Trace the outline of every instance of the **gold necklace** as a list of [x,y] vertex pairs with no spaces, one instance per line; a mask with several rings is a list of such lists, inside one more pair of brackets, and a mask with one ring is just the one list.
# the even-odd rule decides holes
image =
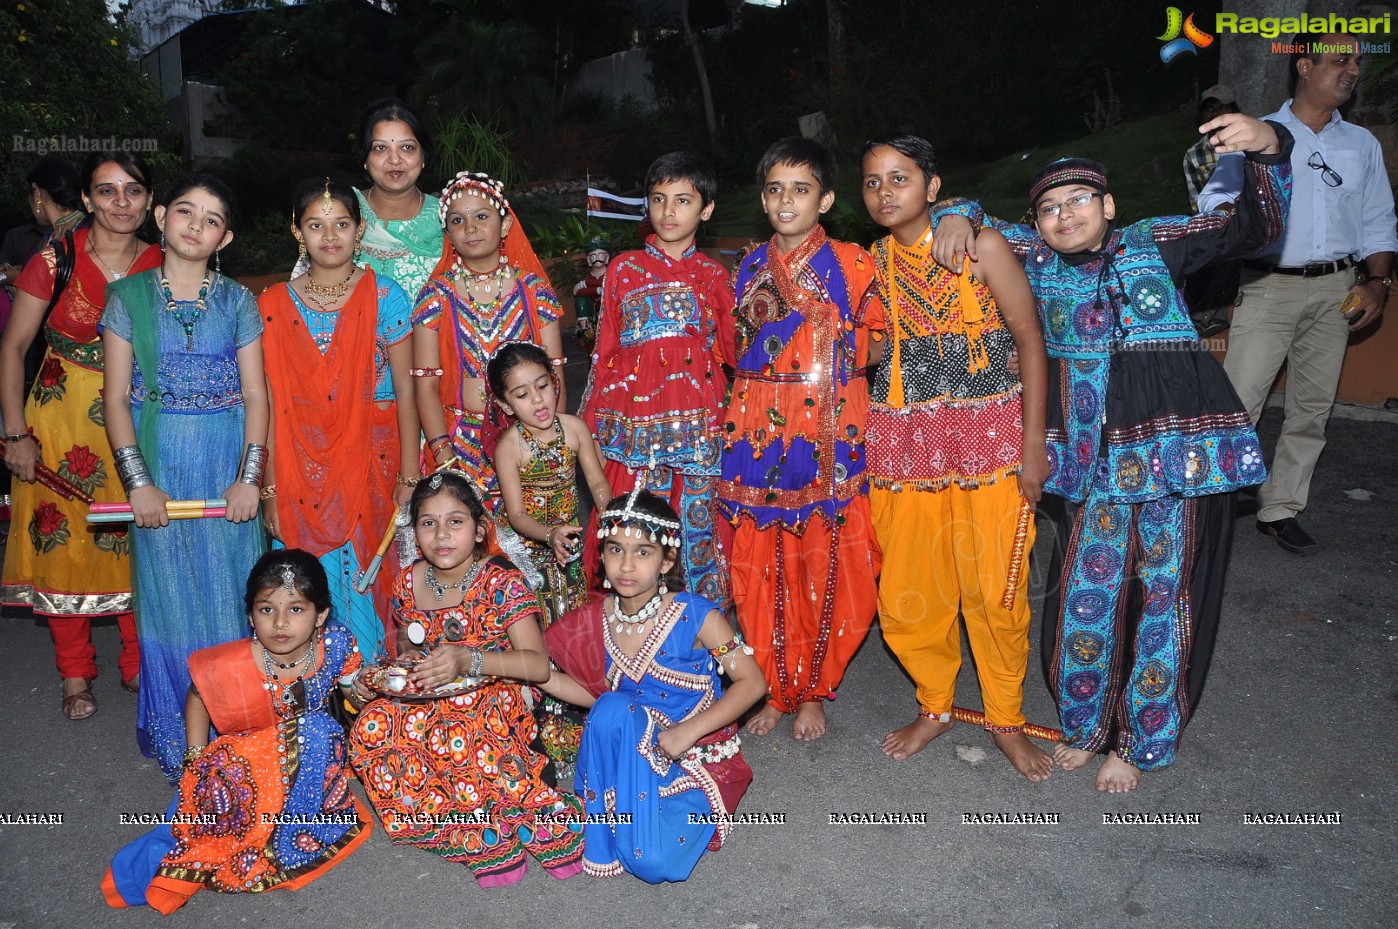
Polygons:
[[350,282],[354,275],[356,268],[352,265],[349,273],[343,281],[329,285],[322,285],[317,283],[308,271],[304,282],[306,295],[324,310],[329,309],[331,305],[343,298],[350,291]]

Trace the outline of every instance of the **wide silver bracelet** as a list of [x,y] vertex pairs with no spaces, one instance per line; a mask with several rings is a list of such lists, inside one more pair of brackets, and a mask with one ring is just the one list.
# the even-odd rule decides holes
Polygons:
[[128,498],[135,489],[155,484],[139,447],[133,444],[115,450],[113,454],[116,469]]
[[267,450],[265,446],[250,442],[247,446],[238,481],[260,487],[261,486],[267,458]]
[[471,648],[471,663],[468,672],[468,678],[478,678],[482,676],[484,657],[484,652],[479,648]]

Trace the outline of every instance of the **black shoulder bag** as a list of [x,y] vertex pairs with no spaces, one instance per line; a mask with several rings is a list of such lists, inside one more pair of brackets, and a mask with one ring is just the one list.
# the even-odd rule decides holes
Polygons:
[[58,302],[64,289],[71,279],[75,267],[76,251],[72,230],[53,243],[56,259],[54,288],[39,328],[26,353],[24,365],[24,397],[28,396],[41,369],[48,342],[45,330],[49,316]]

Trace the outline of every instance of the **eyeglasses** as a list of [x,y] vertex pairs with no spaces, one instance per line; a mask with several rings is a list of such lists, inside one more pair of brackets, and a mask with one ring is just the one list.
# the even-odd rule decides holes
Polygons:
[[1059,203],[1047,205],[1037,208],[1033,211],[1035,216],[1041,220],[1057,217],[1063,207],[1070,207],[1074,212],[1088,205],[1093,198],[1105,196],[1099,192],[1077,194]]
[[1310,168],[1320,170],[1324,183],[1331,187],[1338,188],[1343,184],[1343,177],[1328,166],[1320,152],[1313,152],[1307,163]]

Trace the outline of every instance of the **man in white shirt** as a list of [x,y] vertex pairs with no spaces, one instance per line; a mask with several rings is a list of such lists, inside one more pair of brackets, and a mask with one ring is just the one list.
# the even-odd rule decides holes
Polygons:
[[[1325,428],[1335,400],[1349,334],[1371,324],[1383,313],[1397,241],[1393,199],[1378,142],[1369,131],[1343,120],[1336,109],[1348,101],[1357,85],[1362,59],[1354,39],[1340,33],[1309,41],[1310,54],[1295,56],[1295,95],[1267,119],[1284,123],[1296,139],[1292,156],[1293,192],[1284,235],[1276,245],[1246,263],[1234,315],[1225,369],[1255,424],[1283,360],[1288,364],[1284,422],[1267,481],[1259,492],[1258,530],[1274,536],[1283,549],[1307,555],[1320,547],[1296,519],[1306,505],[1312,475],[1325,442]],[[1204,212],[1235,199],[1242,183],[1242,156],[1224,156],[1198,201]]]

